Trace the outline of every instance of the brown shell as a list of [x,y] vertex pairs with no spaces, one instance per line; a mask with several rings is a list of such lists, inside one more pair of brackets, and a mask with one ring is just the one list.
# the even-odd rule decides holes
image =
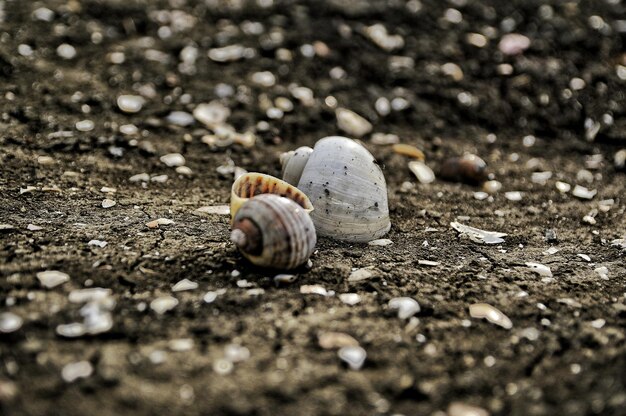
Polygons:
[[442,165],[438,174],[438,177],[451,181],[468,183],[471,184],[479,184],[487,180],[487,164],[478,156],[471,154],[467,154],[461,157],[455,157],[445,160]]

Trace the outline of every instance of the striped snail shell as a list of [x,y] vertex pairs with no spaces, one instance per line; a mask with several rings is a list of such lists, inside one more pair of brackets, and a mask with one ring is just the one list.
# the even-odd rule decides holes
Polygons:
[[231,188],[231,198],[230,205],[231,219],[234,219],[237,212],[244,203],[255,196],[263,194],[275,194],[292,200],[300,206],[307,212],[311,212],[313,207],[308,197],[301,191],[294,186],[282,180],[266,174],[252,172],[242,175],[236,179]]
[[275,194],[262,194],[248,200],[240,206],[233,219],[231,237],[231,241],[235,243],[243,255],[255,265],[280,269],[293,269],[305,263],[315,249],[316,239],[315,227],[309,215],[302,207],[292,200]]
[[384,176],[381,169],[370,152],[357,142],[348,138],[339,136],[331,136],[318,140],[313,149],[304,146],[281,156],[281,163],[283,167],[283,179],[291,184],[296,186],[309,197],[315,209],[311,214],[318,235],[346,241],[365,242],[380,238],[390,230],[387,188]]

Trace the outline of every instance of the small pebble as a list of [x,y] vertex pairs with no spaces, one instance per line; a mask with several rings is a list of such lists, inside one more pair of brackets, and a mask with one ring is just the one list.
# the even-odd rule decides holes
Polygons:
[[230,215],[230,206],[228,205],[218,205],[216,206],[204,206],[197,209],[196,212],[198,212],[213,215]]
[[150,175],[147,173],[141,173],[131,176],[129,179],[130,182],[149,182],[150,180]]
[[551,269],[547,266],[540,263],[532,262],[526,262],[526,266],[530,268],[531,270],[532,271],[543,277],[552,277],[553,275]]
[[67,282],[71,279],[68,274],[59,271],[53,270],[38,272],[36,275],[37,278],[44,287],[50,289]]
[[71,363],[64,366],[62,370],[62,377],[65,382],[71,383],[81,378],[86,378],[90,376],[93,372],[93,367],[90,362],[86,361],[78,361],[80,362]]
[[378,239],[368,242],[368,245],[373,246],[385,246],[393,244],[392,240],[388,239]]
[[297,279],[297,275],[289,274],[279,274],[273,277],[274,283],[278,286],[288,284],[295,282]]
[[27,229],[27,230],[32,231],[38,231],[43,229],[42,227],[32,224],[28,224]]
[[567,183],[559,181],[558,180],[555,184],[556,187],[558,191],[562,193],[566,193],[570,191],[571,187],[571,185]]
[[522,200],[522,193],[518,191],[511,191],[505,193],[505,198],[511,201],[515,201],[514,202]]
[[183,291],[194,290],[198,288],[198,283],[197,283],[185,278],[176,283],[172,288],[173,293],[174,292],[178,292]]
[[302,285],[300,288],[300,293],[303,294],[315,294],[323,296],[334,296],[335,292],[333,291],[329,291],[320,285]]
[[164,218],[160,218],[146,223],[147,228],[159,228],[160,225],[170,225],[174,223],[174,221],[170,219]]
[[367,354],[363,348],[359,346],[346,346],[338,349],[338,357],[343,361],[353,370],[359,370],[363,365],[365,361]]
[[64,44],[59,45],[56,50],[58,56],[64,59],[68,60],[72,59],[76,56],[77,52],[76,50],[73,46],[66,43],[62,43]]
[[498,47],[500,51],[506,55],[518,55],[520,54],[530,47],[531,43],[530,39],[523,35],[515,33],[511,33],[503,36],[500,41]]
[[185,160],[184,156],[179,153],[169,153],[171,154],[167,154],[160,157],[160,161],[162,162],[169,167],[178,167],[184,165],[186,161]]
[[321,348],[326,349],[336,349],[349,346],[359,346],[359,342],[354,338],[346,333],[336,332],[324,332],[318,336],[318,343]]
[[23,322],[22,318],[17,315],[10,312],[0,313],[0,333],[9,333],[14,332],[18,330],[22,327]]
[[573,190],[571,194],[581,199],[585,199],[589,200],[594,198],[593,197],[597,194],[597,190],[589,190],[589,189],[579,185],[576,185]]
[[119,109],[126,113],[135,113],[139,112],[142,108],[145,102],[144,98],[140,96],[134,95],[120,95],[117,99],[117,104]]
[[447,416],[489,416],[489,412],[483,408],[475,406],[460,402],[452,402],[448,407],[447,412]]
[[167,115],[165,119],[169,124],[178,125],[176,126],[186,127],[192,125],[195,121],[194,117],[189,113],[182,111],[174,111]]
[[365,280],[369,279],[375,275],[371,268],[362,268],[354,271],[349,275],[348,280],[350,282],[356,282]]
[[178,299],[168,295],[159,297],[151,301],[150,308],[158,314],[161,315],[176,307],[179,303]]
[[339,298],[342,303],[352,306],[359,303],[361,301],[361,297],[359,294],[355,293],[343,293],[338,295]]
[[116,201],[109,199],[104,199],[102,202],[102,208],[110,208],[116,205]]
[[420,161],[412,161],[408,163],[408,166],[411,171],[416,177],[420,183],[425,184],[432,183],[435,179],[435,175],[431,168],[427,166],[424,162]]
[[78,131],[84,132],[88,132],[93,130],[95,127],[95,123],[91,120],[84,120],[76,122],[75,127]]
[[190,176],[193,175],[193,172],[189,167],[185,166],[179,166],[175,168],[176,173],[186,176]]
[[371,132],[372,128],[372,124],[364,118],[352,111],[344,108],[339,108],[336,110],[337,124],[339,129],[356,138],[359,138]]
[[104,248],[108,243],[105,241],[99,240],[93,239],[95,240],[90,240],[88,243],[89,246],[96,246],[102,248]]
[[168,342],[168,346],[171,351],[178,352],[182,352],[189,351],[193,349],[194,343],[193,339],[187,338],[181,338],[177,339],[173,339]]

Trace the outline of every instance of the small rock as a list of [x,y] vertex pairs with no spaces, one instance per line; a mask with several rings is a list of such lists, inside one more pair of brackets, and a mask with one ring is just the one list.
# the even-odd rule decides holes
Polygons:
[[116,201],[109,199],[104,199],[102,202],[102,208],[110,208],[116,205]]
[[179,303],[178,299],[168,295],[159,297],[151,301],[150,308],[158,314],[161,315],[176,307]]
[[88,288],[86,289],[72,290],[69,295],[68,298],[70,302],[75,303],[100,302],[110,297],[112,293],[111,289],[105,288]]
[[95,240],[90,240],[88,243],[89,246],[99,246],[97,247],[104,248],[108,243],[105,241],[97,240],[93,239]]
[[228,344],[224,349],[224,358],[229,361],[233,363],[242,362],[247,360],[251,357],[250,351],[247,347],[236,344]]
[[131,176],[129,179],[130,182],[149,182],[150,180],[150,175],[147,173],[141,173]]
[[216,62],[225,63],[239,60],[243,58],[245,53],[245,49],[242,45],[234,44],[223,47],[210,49],[208,53],[208,58]]
[[193,175],[193,172],[189,167],[185,166],[179,166],[175,168],[176,173],[186,176],[190,176]]
[[418,265],[421,265],[435,267],[440,265],[440,262],[428,260],[418,260]]
[[140,111],[145,103],[145,99],[143,97],[135,95],[120,95],[117,99],[117,104],[120,110],[126,113],[136,113]]
[[464,403],[460,402],[452,402],[448,407],[447,412],[447,416],[489,416],[489,412],[482,408]]
[[42,285],[47,288],[50,289],[67,282],[71,279],[68,274],[59,271],[53,270],[48,271],[38,272],[36,276]]
[[70,383],[75,381],[80,378],[86,378],[90,376],[93,372],[93,368],[90,362],[86,361],[81,361],[79,362],[71,363],[64,366],[62,370],[62,377],[65,382]]
[[598,190],[590,190],[586,188],[579,185],[576,185],[573,191],[572,190],[572,195],[573,195],[581,199],[585,199],[590,200],[596,195],[597,191]]
[[91,120],[84,120],[76,122],[75,127],[78,131],[84,132],[88,132],[93,130],[95,127],[95,123]]
[[174,223],[174,221],[170,219],[164,218],[160,218],[155,220],[154,220],[147,223],[146,224],[147,227],[152,228],[159,228],[160,225],[169,225]]
[[169,349],[175,352],[182,352],[189,351],[193,349],[194,343],[193,339],[187,338],[181,338],[179,339],[173,339],[168,342]]
[[550,267],[547,266],[540,263],[532,262],[526,262],[526,266],[528,266],[531,270],[532,271],[543,277],[552,277],[553,275],[551,271]]
[[469,310],[470,316],[474,318],[486,319],[490,322],[500,326],[506,329],[511,329],[513,325],[510,319],[506,315],[496,308],[488,304],[484,303],[479,303],[470,305]]
[[279,274],[275,276],[274,276],[273,280],[274,282],[277,286],[289,284],[295,282],[297,279],[297,275],[289,274]]
[[173,293],[174,292],[178,292],[183,291],[194,290],[198,288],[198,283],[197,283],[185,278],[176,283],[172,288]]
[[355,293],[343,293],[338,295],[339,298],[342,303],[352,306],[360,302],[361,301],[361,297],[359,294]]
[[59,45],[56,50],[58,56],[64,59],[68,60],[72,59],[76,56],[77,52],[76,50],[73,46],[66,43],[62,43],[64,44]]
[[55,164],[56,162],[52,157],[48,156],[38,156],[37,161],[40,165],[49,166]]
[[344,108],[339,108],[336,110],[337,124],[339,129],[354,137],[359,138],[369,133],[373,128],[371,123],[364,118],[352,111]]
[[326,290],[325,288],[320,285],[302,285],[300,288],[300,293],[303,294],[315,294],[323,296],[334,296],[335,292]]
[[594,268],[594,272],[596,272],[601,279],[605,280],[609,280],[609,271],[607,267],[606,266],[602,266],[595,269]]
[[228,205],[219,205],[215,206],[204,206],[197,209],[196,212],[205,213],[205,214],[214,215],[230,215],[230,206]]
[[169,167],[176,167],[184,165],[186,161],[185,160],[184,156],[179,153],[171,153],[160,157],[161,162],[162,162]]
[[343,361],[353,370],[359,370],[363,365],[365,361],[367,354],[363,348],[359,346],[346,346],[338,349],[338,357]]
[[191,126],[195,121],[194,117],[189,113],[182,111],[173,111],[165,117],[167,123],[183,127]]
[[38,231],[43,229],[42,227],[32,224],[28,224],[27,229],[27,230],[32,231]]
[[518,191],[511,191],[505,193],[505,198],[511,201],[518,201],[522,200],[522,193]]
[[368,245],[373,246],[385,246],[393,244],[392,240],[388,239],[378,239],[368,242]]
[[411,298],[407,297],[397,297],[389,300],[388,305],[391,310],[398,310],[398,318],[403,319],[407,319],[418,313],[421,309],[417,301]]
[[10,312],[0,313],[0,333],[10,333],[14,332],[18,330],[22,327],[23,322],[22,318],[17,315]]
[[559,181],[558,180],[555,184],[556,187],[558,191],[562,193],[566,193],[570,191],[571,187],[571,185],[567,183]]
[[402,36],[398,35],[390,35],[384,25],[379,23],[373,25],[365,28],[365,32],[368,37],[379,47],[384,50],[388,52],[398,49],[402,48],[404,45],[404,40]]
[[200,104],[193,110],[193,116],[199,121],[210,128],[224,124],[230,115],[231,113],[230,109],[222,104],[218,101],[213,101],[206,104]]
[[500,51],[506,55],[517,55],[522,53],[530,47],[531,43],[530,39],[523,35],[515,33],[511,33],[503,36],[500,41],[498,46]]
[[374,270],[373,272],[372,267],[367,267],[369,268],[364,268],[358,269],[354,271],[349,275],[348,280],[350,282],[357,282],[369,279],[375,275]]

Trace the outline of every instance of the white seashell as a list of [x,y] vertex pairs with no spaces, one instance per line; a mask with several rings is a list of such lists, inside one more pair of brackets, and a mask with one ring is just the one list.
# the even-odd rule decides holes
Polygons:
[[470,316],[474,318],[482,318],[486,319],[490,322],[500,326],[506,329],[511,329],[513,325],[510,319],[506,315],[496,308],[488,304],[484,303],[479,303],[477,304],[472,304],[469,308]]
[[305,263],[313,252],[316,242],[315,227],[308,214],[302,207],[292,200],[275,194],[261,194],[250,199],[239,207],[233,219],[231,238],[246,258],[256,265],[281,269],[292,269]]
[[526,266],[528,266],[531,270],[532,271],[543,277],[552,277],[553,275],[551,270],[549,266],[544,265],[540,263],[532,262],[526,262]]
[[359,370],[363,365],[365,361],[367,354],[363,348],[359,346],[345,346],[339,349],[338,354],[339,358],[345,362],[352,370]]
[[407,297],[397,297],[389,300],[388,305],[390,309],[398,311],[398,318],[403,319],[407,319],[418,313],[421,309],[417,301],[411,298]]
[[315,209],[311,214],[318,235],[331,237],[340,240],[356,242],[367,242],[381,237],[389,231],[390,227],[387,190],[385,179],[382,171],[369,151],[355,141],[341,136],[330,136],[318,141],[313,150],[300,148],[292,153],[288,152],[280,158],[284,167],[283,178],[295,186],[298,177],[297,187],[308,196]]

